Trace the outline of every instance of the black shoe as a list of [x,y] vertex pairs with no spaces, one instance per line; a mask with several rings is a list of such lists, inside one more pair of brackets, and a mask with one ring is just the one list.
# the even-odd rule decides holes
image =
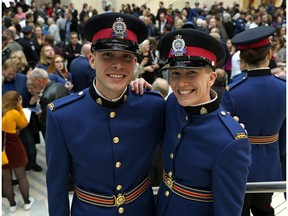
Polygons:
[[32,170],[33,170],[37,172],[41,172],[43,170],[42,167],[36,164],[34,164],[33,166],[32,164],[32,168],[31,166]]

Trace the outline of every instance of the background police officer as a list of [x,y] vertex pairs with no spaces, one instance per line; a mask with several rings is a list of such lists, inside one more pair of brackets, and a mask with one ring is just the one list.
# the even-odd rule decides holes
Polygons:
[[[275,32],[275,27],[261,26],[243,32],[232,38],[232,42],[240,52],[240,60],[246,62],[247,76],[242,79],[232,82],[223,93],[222,98],[222,105],[233,115],[237,115],[245,125],[252,147],[252,163],[249,170],[248,182],[277,181],[281,181],[281,171],[280,156],[284,156],[286,152],[286,81],[272,75],[268,66],[272,55],[270,38]],[[254,216],[270,216],[274,215],[274,210],[271,204],[273,193],[246,194],[245,199],[245,203],[242,214],[244,216],[250,216],[250,209]]]

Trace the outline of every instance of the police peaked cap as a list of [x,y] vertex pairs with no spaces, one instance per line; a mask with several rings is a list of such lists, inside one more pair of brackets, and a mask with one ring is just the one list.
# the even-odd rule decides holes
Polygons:
[[182,26],[182,30],[183,29],[187,28],[196,29],[196,27],[194,23],[190,21],[189,21],[183,24],[185,25]]
[[32,32],[33,29],[32,26],[28,25],[24,27],[20,30],[25,34],[26,33],[28,33]]
[[252,49],[259,48],[267,46],[271,44],[270,39],[269,37],[273,35],[275,31],[275,28],[270,26],[262,26],[250,29],[249,29],[242,32],[233,37],[231,41],[236,47],[236,49],[240,50]]
[[162,44],[162,52],[166,55],[166,59],[168,59],[168,64],[161,69],[172,68],[201,68],[209,64],[213,69],[223,66],[225,60],[226,52],[222,44],[217,40],[215,38],[204,32],[193,29],[180,29],[167,33],[162,39],[161,46]]
[[132,15],[124,13],[107,12],[99,15],[94,16],[88,20],[84,27],[84,36],[88,41],[92,42],[92,50],[118,50],[131,52],[135,53],[138,49],[138,45],[145,40],[148,36],[148,30],[145,23],[138,18]]

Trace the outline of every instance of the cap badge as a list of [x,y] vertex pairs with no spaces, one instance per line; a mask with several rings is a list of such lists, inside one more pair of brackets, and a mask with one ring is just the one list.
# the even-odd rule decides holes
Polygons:
[[172,44],[172,55],[179,56],[183,56],[187,51],[185,47],[185,42],[182,37],[182,35],[179,35],[179,34],[175,36],[175,39]]
[[113,33],[112,35],[115,37],[119,37],[123,39],[123,38],[127,36],[126,30],[127,28],[126,24],[123,22],[123,18],[119,17],[118,17],[115,22],[114,22],[112,27]]

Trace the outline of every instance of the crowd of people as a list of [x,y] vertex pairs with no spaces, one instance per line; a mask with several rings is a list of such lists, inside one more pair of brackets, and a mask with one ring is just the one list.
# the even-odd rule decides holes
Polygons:
[[[24,201],[24,209],[29,211],[36,200],[29,195],[29,184],[24,170],[43,171],[37,163],[36,143],[40,143],[40,131],[46,143],[48,200],[50,215],[69,215],[68,190],[76,190],[71,212],[76,215],[93,213],[105,215],[115,207],[118,213],[153,215],[174,215],[182,211],[184,205],[188,208],[181,215],[197,211],[209,215],[237,215],[248,216],[251,210],[254,215],[274,215],[274,210],[270,207],[272,194],[245,196],[245,185],[247,181],[260,181],[281,180],[286,159],[285,140],[285,128],[286,30],[286,2],[278,7],[264,1],[256,8],[252,6],[242,10],[237,3],[227,7],[221,2],[213,4],[210,8],[197,2],[193,6],[187,1],[183,9],[174,9],[171,3],[167,8],[160,0],[157,14],[153,14],[146,5],[123,4],[119,12],[115,12],[111,5],[107,6],[104,13],[98,14],[98,10],[84,3],[79,15],[73,3],[66,5],[47,3],[28,5],[22,0],[7,7],[2,2],[2,138],[5,134],[9,165],[3,166],[3,194],[10,202],[10,212],[16,212],[19,202],[13,198],[13,184],[18,184]],[[273,93],[252,89],[251,103],[258,103],[262,95],[271,97],[282,111],[274,114],[264,102],[261,110],[246,109],[247,99],[243,90],[248,91],[249,87],[262,84],[264,90],[274,82],[278,92]],[[272,151],[276,161],[273,170],[276,174],[263,172],[264,178],[253,178],[254,170],[266,164],[257,164],[256,157],[266,158],[271,156]],[[153,186],[161,185],[155,211],[154,198],[149,187],[149,174]],[[248,135],[225,111],[237,116],[247,127]],[[7,146],[16,140],[17,145],[15,153]],[[31,113],[30,119],[26,119],[22,108],[27,108]],[[157,90],[161,93],[153,91],[143,91],[143,86]],[[7,126],[8,121],[13,123],[13,129]],[[271,130],[259,127],[270,125]],[[200,157],[206,160],[199,166]],[[258,112],[258,116],[251,117],[252,113]],[[274,150],[277,145],[281,146],[281,150]],[[203,155],[208,148],[211,154]],[[126,86],[136,78],[136,83]],[[259,145],[260,140],[269,145]],[[188,145],[195,142],[195,149]],[[199,195],[187,195],[196,191]],[[138,91],[142,93],[142,97],[137,96]],[[21,121],[15,121],[15,114]],[[261,151],[268,151],[259,157]],[[229,205],[225,210],[221,205]],[[242,102],[238,93],[244,97]],[[214,148],[206,146],[212,143]],[[189,165],[192,171],[186,171]],[[271,114],[268,119],[265,113]],[[172,96],[167,99],[172,90]],[[83,133],[78,133],[80,127]],[[237,195],[232,195],[238,189]]]

